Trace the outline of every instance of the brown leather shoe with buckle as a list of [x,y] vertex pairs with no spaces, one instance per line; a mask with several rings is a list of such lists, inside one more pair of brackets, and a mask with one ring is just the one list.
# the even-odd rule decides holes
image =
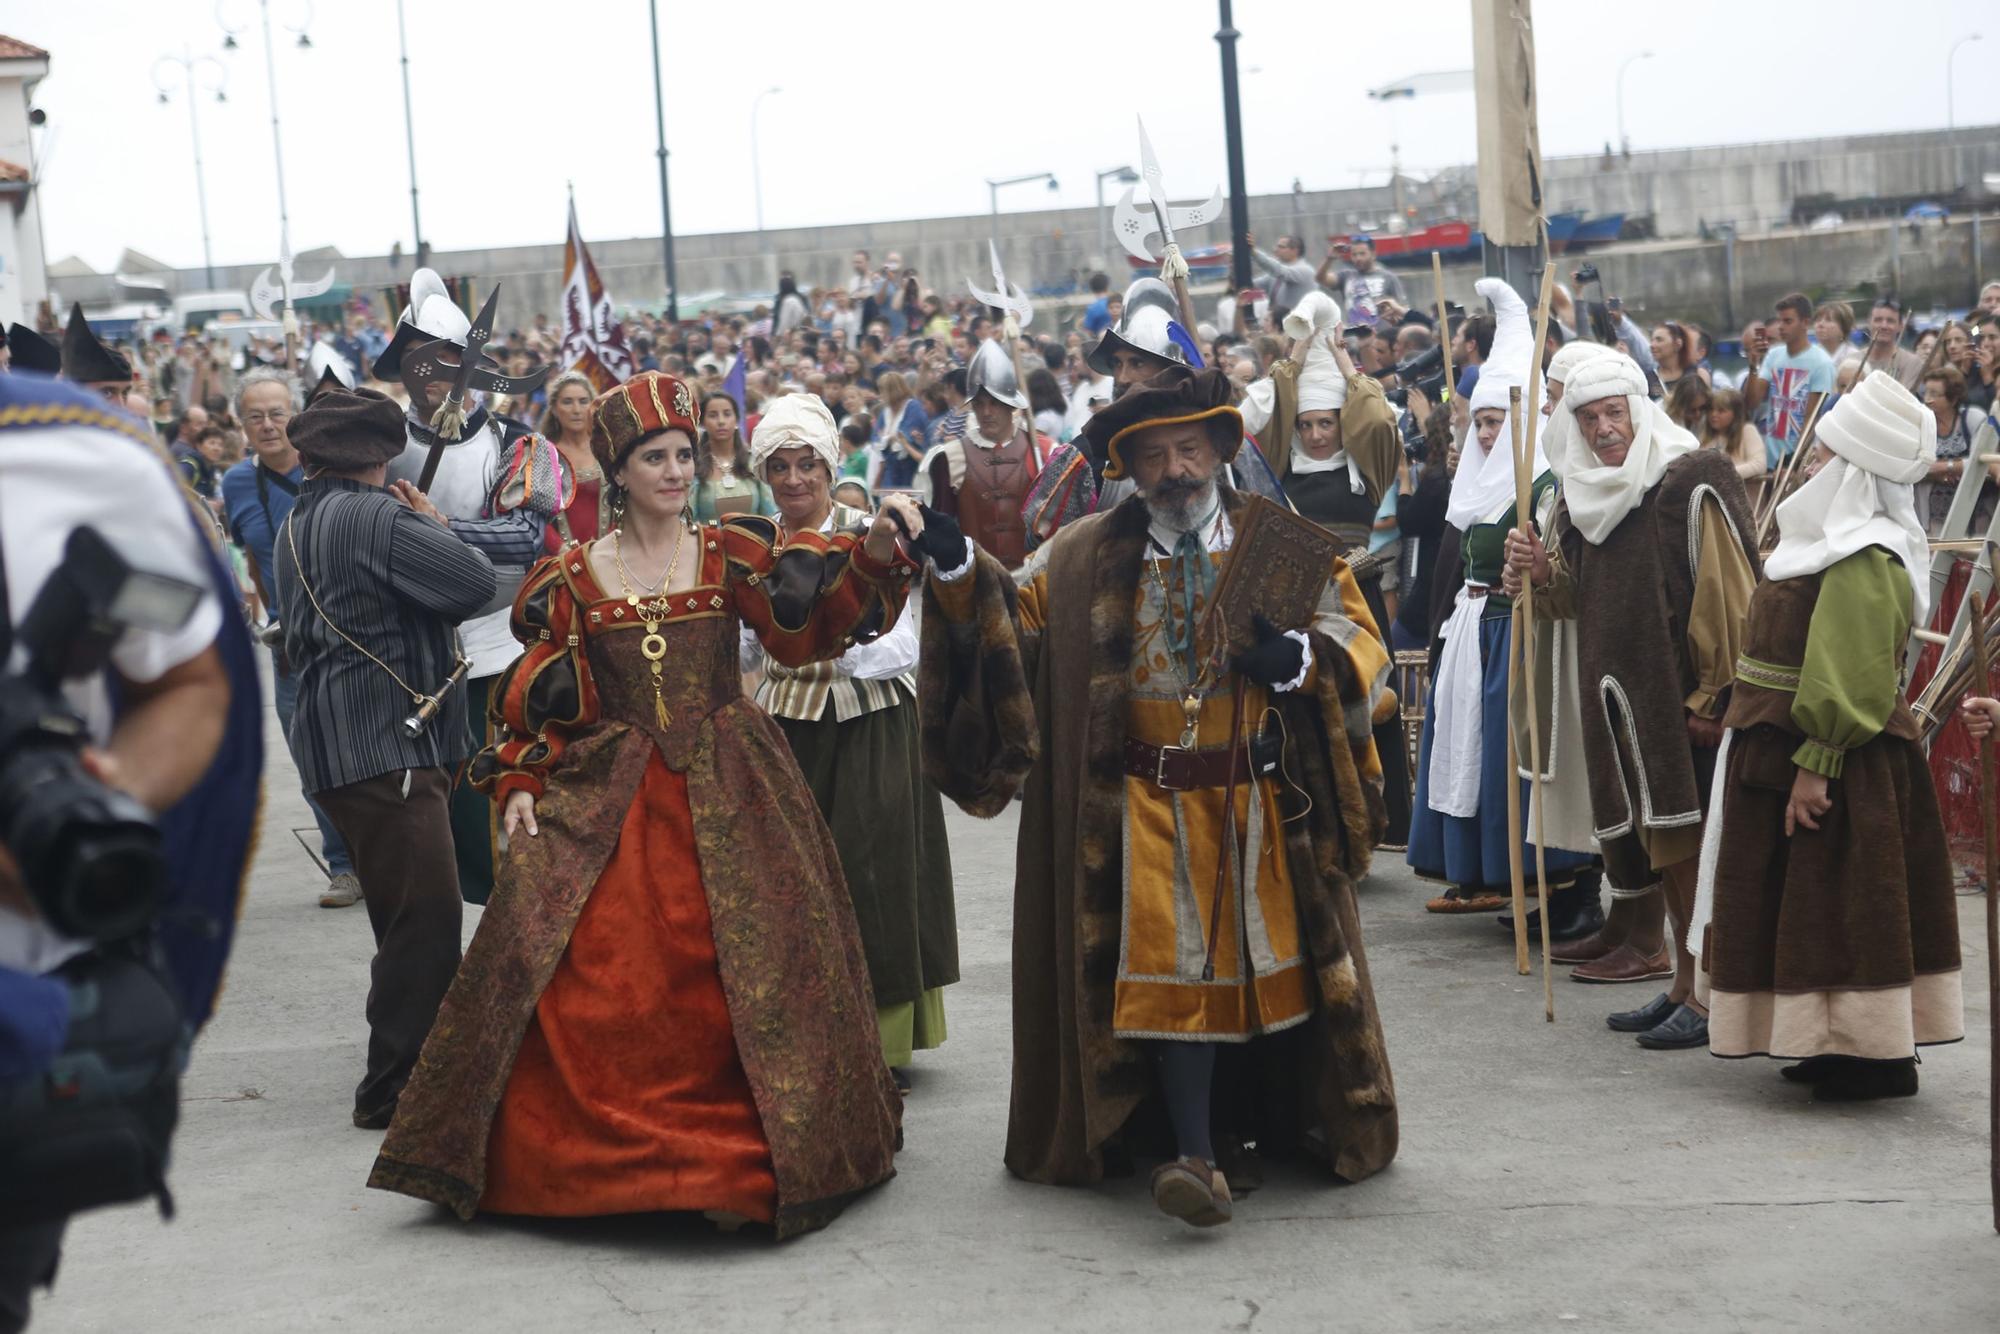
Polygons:
[[1224,1175],[1202,1160],[1191,1157],[1183,1157],[1155,1168],[1152,1180],[1153,1198],[1160,1211],[1195,1227],[1212,1227],[1228,1222],[1233,1216],[1233,1201]]
[[1580,965],[1571,971],[1570,980],[1581,983],[1606,984],[1631,983],[1672,977],[1674,973],[1673,959],[1663,947],[1656,955],[1645,955],[1629,944],[1619,946],[1597,960]]

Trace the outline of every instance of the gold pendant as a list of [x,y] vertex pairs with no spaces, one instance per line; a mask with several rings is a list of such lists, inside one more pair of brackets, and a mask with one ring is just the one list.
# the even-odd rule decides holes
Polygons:
[[654,675],[658,676],[660,669],[659,664],[666,654],[666,640],[654,629],[650,629],[641,642],[642,656],[653,665]]
[[631,593],[627,595],[626,600],[629,606],[636,608],[640,605],[640,597],[635,593]]
[[1184,698],[1182,704],[1185,726],[1180,738],[1180,748],[1184,750],[1192,749],[1196,746],[1201,705],[1199,698],[1191,694]]

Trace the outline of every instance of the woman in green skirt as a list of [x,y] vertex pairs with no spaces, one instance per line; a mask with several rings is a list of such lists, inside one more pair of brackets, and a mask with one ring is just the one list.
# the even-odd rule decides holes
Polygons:
[[[756,700],[782,728],[832,832],[859,923],[878,1012],[885,1059],[905,1092],[913,1052],[939,1046],[946,1038],[942,990],[959,976],[951,865],[940,794],[921,776],[914,679],[918,650],[917,613],[911,607],[882,635],[833,659],[793,669],[766,662],[757,640],[743,637],[743,670],[765,669]],[[749,452],[751,473],[770,488],[785,534],[811,530],[829,532],[867,524],[869,512],[833,503],[831,492],[838,461],[838,434],[831,415],[815,395],[790,394],[773,401],[757,427]]]

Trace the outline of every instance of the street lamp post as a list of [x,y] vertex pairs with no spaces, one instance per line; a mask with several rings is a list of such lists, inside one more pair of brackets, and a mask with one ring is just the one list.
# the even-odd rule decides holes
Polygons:
[[1629,140],[1626,134],[1623,107],[1623,89],[1626,72],[1634,62],[1654,57],[1654,52],[1647,50],[1626,57],[1620,64],[1617,72],[1615,97],[1617,130],[1621,155],[1629,155]]
[[1219,48],[1230,200],[1230,230],[1232,250],[1232,281],[1238,289],[1251,285],[1251,255],[1247,239],[1249,228],[1248,205],[1236,47],[1240,33],[1234,26],[1231,0],[1219,0],[1219,27],[1214,36]]
[[989,188],[990,212],[992,220],[992,232],[997,242],[998,232],[998,212],[997,197],[998,189],[1002,187],[1043,180],[1047,181],[1049,190],[1054,191],[1058,189],[1058,182],[1053,173],[1044,171],[995,180],[988,177],[985,182]]
[[418,267],[427,266],[427,255],[421,225],[418,191],[417,168],[414,147],[413,113],[410,85],[408,48],[404,20],[404,0],[397,0],[397,11],[401,74],[406,126],[406,145],[409,164],[411,204],[412,208],[414,253]]
[[[160,79],[160,66],[169,65],[180,69],[189,112],[195,176],[207,287],[213,290],[216,281],[213,263],[209,222],[206,201],[205,178],[197,110],[197,91],[213,91],[218,102],[226,101],[226,68],[212,56],[193,57],[185,45],[182,54],[161,56],[154,64],[153,75],[161,104],[169,101],[169,87]],[[212,69],[217,76],[213,88],[200,89],[197,70]]]
[[1109,241],[1103,189],[1104,182],[1108,179],[1114,179],[1121,184],[1132,184],[1140,179],[1135,170],[1128,164],[1119,167],[1095,173],[1097,221],[1098,225],[1099,263],[1109,267]]
[[1982,34],[1976,32],[1957,38],[1948,49],[1946,67],[1947,115],[1947,130],[1955,129],[1955,103],[1953,83],[1953,64],[1956,53],[1959,47],[1969,42],[1976,42],[1982,40]]
[[[270,0],[258,0],[266,65],[272,127],[276,185],[280,216],[280,275],[284,297],[284,326],[288,363],[296,370],[298,325],[292,297],[293,257],[289,236],[288,208],[285,189],[281,129],[275,63],[272,44]],[[309,50],[312,44],[306,31],[312,15],[311,0],[300,0],[303,16],[299,24],[286,26],[296,37],[296,46]],[[223,16],[226,0],[218,0],[215,17],[225,33],[224,50],[238,49],[237,34],[244,29],[231,26]]]
[[751,151],[753,170],[753,191],[756,213],[756,228],[761,246],[764,227],[761,196],[761,171],[759,146],[758,113],[764,98],[782,91],[779,86],[772,86],[759,93],[753,100],[751,119]]
[[657,0],[649,0],[656,98],[657,158],[663,222],[663,259],[666,290],[666,316],[670,322],[678,322],[678,302],[668,181],[668,152],[665,139],[663,79],[660,58]]

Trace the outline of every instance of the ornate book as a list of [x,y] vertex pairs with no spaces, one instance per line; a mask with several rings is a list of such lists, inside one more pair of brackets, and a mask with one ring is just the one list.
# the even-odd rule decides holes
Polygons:
[[1304,630],[1314,617],[1342,549],[1338,539],[1315,523],[1262,496],[1251,496],[1240,528],[1224,562],[1213,597],[1199,627],[1197,643],[1207,662],[1214,653],[1224,660],[1254,644],[1253,613],[1261,613],[1281,631]]

